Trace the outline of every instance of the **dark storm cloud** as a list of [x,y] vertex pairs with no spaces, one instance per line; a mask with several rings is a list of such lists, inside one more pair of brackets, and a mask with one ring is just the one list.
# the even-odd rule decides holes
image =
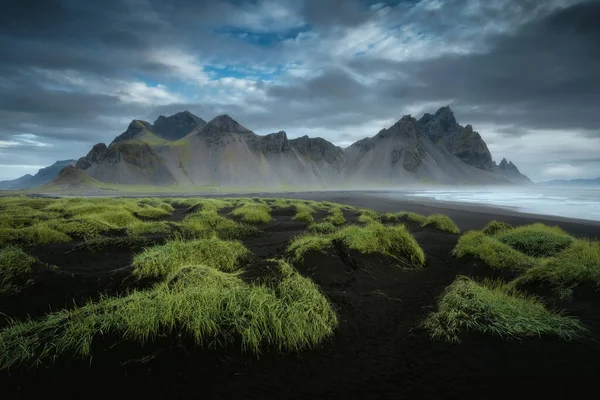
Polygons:
[[[219,1],[215,0],[108,0],[100,2],[77,0],[22,0],[3,5],[0,20],[0,139],[9,142],[14,134],[26,132],[54,145],[38,152],[47,165],[59,158],[69,158],[65,143],[92,143],[109,140],[125,129],[128,119],[141,118],[152,121],[160,114],[169,115],[187,108],[207,120],[226,112],[256,132],[323,128],[338,135],[327,139],[346,142],[360,136],[353,127],[400,117],[412,110],[429,111],[449,101],[462,124],[496,125],[495,133],[515,142],[532,129],[586,130],[579,135],[600,136],[596,115],[600,115],[600,23],[600,1],[589,1],[559,9],[578,0],[500,0],[494,1],[450,0],[446,1],[296,0]],[[216,99],[211,94],[217,84],[204,89],[193,76],[210,63],[274,67],[294,62],[309,70],[308,74],[254,83],[260,97],[249,93]],[[379,40],[398,39],[395,50],[406,48],[406,61],[392,61],[386,52],[365,51],[363,56],[348,57],[338,39],[354,28]],[[130,102],[125,92],[133,80],[154,87],[162,83],[172,94],[187,84],[180,95],[157,102]],[[260,46],[243,40],[244,30],[261,35],[284,32],[304,32],[304,38]],[[21,146],[14,153],[14,163],[34,160],[35,148]],[[440,48],[465,45],[467,50],[449,55],[438,54]],[[190,104],[164,104],[187,97]],[[232,26],[242,33],[236,37],[227,34]],[[149,88],[141,88],[134,96],[146,96]],[[379,27],[389,38],[379,38],[380,31],[365,28]],[[405,44],[402,29],[411,25]],[[348,40],[362,41],[361,34],[349,36]],[[411,55],[411,48],[428,59]],[[3,158],[10,154],[6,148],[0,148]],[[76,84],[68,83],[70,78],[81,80]],[[436,44],[428,55],[429,42]]]
[[597,76],[600,69],[600,16],[600,2],[587,2],[553,13],[547,18],[533,22],[511,36],[496,39],[488,53],[459,56],[448,56],[423,62],[379,64],[376,59],[353,63],[353,67],[365,73],[380,66],[392,73],[400,71],[411,76],[416,84],[412,87],[403,82],[389,87],[385,93],[401,100],[410,99],[430,100],[437,99],[456,99],[455,105],[469,122],[488,122],[520,124],[528,128],[559,129],[599,129],[596,115],[600,115],[600,81]]

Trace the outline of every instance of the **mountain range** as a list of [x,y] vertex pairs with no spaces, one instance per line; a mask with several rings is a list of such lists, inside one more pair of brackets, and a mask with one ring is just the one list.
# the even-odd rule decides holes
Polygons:
[[417,185],[427,183],[454,184],[528,184],[532,182],[512,163],[504,159],[498,164],[493,161],[490,151],[481,136],[471,125],[461,126],[456,120],[450,107],[442,107],[434,114],[427,113],[419,119],[407,114],[391,126],[346,148],[339,147],[324,139],[304,136],[290,140],[284,131],[259,136],[227,115],[220,115],[208,122],[186,110],[168,117],[160,116],[153,124],[140,120],[133,120],[125,131],[108,144],[99,143],[75,163],[76,173],[72,168],[66,173],[56,178],[53,184],[64,186],[64,177],[69,176],[69,187],[73,187],[75,178],[85,176],[95,181],[117,184],[242,187],[247,188],[292,187],[362,187],[405,185]]
[[11,180],[0,181],[0,190],[11,190],[28,189],[33,188],[47,184],[54,180],[62,169],[69,165],[73,166],[76,164],[76,160],[65,160],[61,161],[58,161],[50,166],[40,169],[35,175],[27,174],[17,179]]
[[451,109],[443,106],[434,114],[426,114],[418,120],[407,114],[393,125],[372,137],[363,139],[344,149],[321,138],[301,137],[289,140],[284,131],[261,136],[256,134],[227,115],[221,115],[207,122],[185,110],[170,117],[160,116],[153,124],[140,120],[133,120],[125,131],[109,144],[99,143],[85,156],[77,160],[76,167],[98,181],[121,184],[250,187],[333,187],[418,184],[425,182],[448,184],[522,184],[531,182],[513,163],[503,159],[498,165],[494,162],[487,146],[470,124],[464,127],[458,124]]

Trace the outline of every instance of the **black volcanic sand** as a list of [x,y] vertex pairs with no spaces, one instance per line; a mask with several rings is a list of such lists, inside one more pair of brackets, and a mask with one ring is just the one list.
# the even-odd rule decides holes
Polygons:
[[[600,373],[600,294],[557,304],[581,319],[591,331],[588,337],[580,341],[566,342],[556,338],[534,338],[510,340],[476,334],[463,335],[461,344],[432,341],[418,325],[434,307],[436,299],[457,275],[512,278],[497,272],[472,259],[455,259],[449,255],[459,236],[408,223],[409,228],[426,253],[428,265],[420,270],[409,270],[391,266],[392,262],[381,256],[367,256],[339,248],[325,254],[314,252],[307,254],[304,264],[296,264],[298,270],[315,281],[336,307],[340,324],[334,336],[318,348],[298,354],[279,355],[267,352],[259,357],[241,354],[233,344],[227,349],[197,349],[160,343],[149,344],[143,350],[136,344],[122,343],[105,352],[101,342],[92,361],[58,361],[56,365],[26,372],[0,373],[1,398],[32,398],[41,395],[87,398],[260,398],[310,399],[319,398],[384,399],[429,398],[474,399],[527,397],[540,398],[566,398],[596,392],[596,380]],[[31,253],[42,260],[59,266],[62,272],[50,276],[2,306],[2,313],[19,317],[28,312],[40,316],[50,303],[54,309],[90,298],[98,298],[98,292],[119,293],[134,284],[128,278],[132,256],[142,249],[116,248],[99,253],[73,252],[65,254],[71,244],[32,249]],[[327,200],[371,208],[380,212],[406,210],[430,214],[440,212],[450,215],[462,229],[480,229],[493,218],[514,224],[525,224],[543,219],[502,212],[443,209],[361,195],[303,194],[293,197]],[[293,221],[293,208],[273,211],[274,222],[260,226],[262,234],[243,242],[255,254],[242,277],[249,280],[260,280],[267,265],[265,259],[282,255],[291,239],[305,230],[305,224]],[[552,221],[576,236],[600,237],[600,226],[572,221]],[[348,221],[356,220],[353,212],[344,212]]]

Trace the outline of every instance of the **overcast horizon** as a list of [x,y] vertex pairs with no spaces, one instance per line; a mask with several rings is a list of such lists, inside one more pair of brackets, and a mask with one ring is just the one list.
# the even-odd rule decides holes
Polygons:
[[600,23],[600,1],[554,0],[451,0],[368,1],[364,0],[205,1],[109,0],[99,3],[70,0],[27,0],[6,4],[0,17],[0,180],[16,178],[61,160],[82,157],[98,142],[108,143],[125,130],[132,119],[154,120],[187,109],[207,121],[220,114],[227,114],[260,135],[285,130],[290,138],[306,135],[322,137],[342,147],[382,130],[409,113],[416,118],[449,104],[461,126],[470,124],[481,134],[496,161],[507,158],[534,181],[600,177]]

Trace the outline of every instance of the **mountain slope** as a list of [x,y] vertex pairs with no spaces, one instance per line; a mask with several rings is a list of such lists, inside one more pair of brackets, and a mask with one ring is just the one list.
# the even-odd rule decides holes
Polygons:
[[74,160],[63,160],[56,162],[50,166],[40,169],[35,175],[27,174],[14,180],[0,181],[0,190],[16,190],[33,188],[44,185],[50,182],[55,178],[56,178],[62,169],[69,165],[75,165],[76,161]]
[[446,184],[505,184],[530,182],[513,163],[504,160],[498,165],[494,162],[487,146],[479,134],[469,125],[463,127],[457,123],[449,107],[443,107],[434,114],[426,114],[418,121],[409,115],[403,117],[391,127],[382,130],[374,137],[360,140],[344,150],[321,138],[302,137],[290,140],[284,131],[262,136],[256,134],[227,115],[220,115],[207,123],[190,113],[182,112],[170,117],[160,117],[154,124],[134,119],[127,129],[108,146],[99,144],[77,162],[77,167],[93,178],[109,183],[199,186],[203,185],[260,188],[288,186],[303,187],[382,185],[399,185],[423,182],[436,182]]

